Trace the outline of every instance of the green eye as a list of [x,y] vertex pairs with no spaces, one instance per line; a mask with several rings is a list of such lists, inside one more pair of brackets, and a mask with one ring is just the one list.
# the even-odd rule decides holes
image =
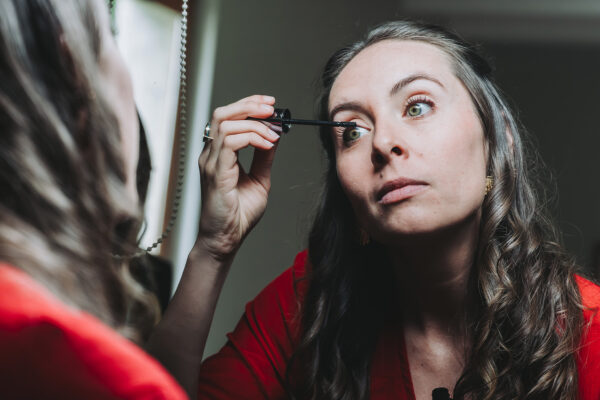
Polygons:
[[360,138],[361,136],[367,132],[368,131],[364,128],[358,127],[349,128],[345,129],[342,136],[343,140],[345,143],[349,143],[354,141]]
[[422,102],[418,102],[409,106],[407,110],[407,114],[411,117],[417,117],[425,114],[431,110],[431,106],[429,104]]

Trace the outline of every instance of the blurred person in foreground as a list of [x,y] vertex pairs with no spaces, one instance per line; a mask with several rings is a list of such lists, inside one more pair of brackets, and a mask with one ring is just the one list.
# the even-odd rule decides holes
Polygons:
[[[110,30],[107,4],[101,0],[2,0],[0,4],[0,185],[2,192],[0,196],[0,398],[105,399],[185,399],[187,395],[162,366],[134,343],[142,344],[159,319],[158,302],[131,275],[128,255],[137,252],[136,237],[142,216],[135,183],[140,139],[131,81]],[[197,290],[208,312],[204,324],[208,326],[216,298],[211,291],[216,285],[207,274],[205,290]],[[196,265],[198,245],[188,259],[191,264]],[[196,271],[202,273],[201,262]]]

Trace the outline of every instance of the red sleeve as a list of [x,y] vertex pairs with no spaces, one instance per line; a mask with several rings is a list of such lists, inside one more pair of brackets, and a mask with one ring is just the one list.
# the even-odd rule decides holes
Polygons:
[[19,399],[176,399],[181,400],[188,398],[175,380],[153,359],[132,343],[89,314],[69,308],[23,272],[11,266],[0,266],[0,392],[2,398]]
[[579,276],[575,276],[578,283],[584,307],[584,317],[586,324],[583,334],[582,345],[578,354],[579,392],[580,396],[580,400],[600,400],[600,292],[600,287],[592,282],[585,279]]
[[297,336],[298,320],[298,303],[305,285],[301,283],[295,286],[295,282],[304,275],[307,251],[298,254],[293,265],[271,283],[252,301],[247,304],[245,313],[233,332],[227,335],[229,340],[219,352],[205,361],[202,366],[199,381],[199,399],[275,399],[286,398],[284,387],[287,363],[294,350]]

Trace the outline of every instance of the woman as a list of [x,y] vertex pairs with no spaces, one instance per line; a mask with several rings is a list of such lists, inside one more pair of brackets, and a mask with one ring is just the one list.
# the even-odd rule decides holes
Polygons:
[[[335,53],[323,71],[320,118],[356,122],[357,128],[321,130],[321,138],[329,160],[323,197],[309,237],[308,252],[301,253],[292,266],[254,299],[224,348],[201,366],[198,394],[206,398],[430,399],[435,388],[448,388],[454,399],[600,399],[600,344],[598,340],[600,321],[593,310],[600,304],[600,287],[574,274],[576,267],[560,247],[557,234],[537,196],[529,170],[538,165],[526,148],[522,132],[493,81],[490,68],[471,46],[441,28],[409,22],[392,22],[371,30],[365,39]],[[210,125],[211,139],[200,158],[203,192],[200,239],[211,252],[216,273],[225,273],[238,246],[264,210],[269,188],[269,173],[277,136],[264,125],[246,118],[272,114],[273,97],[254,96],[216,110]],[[248,175],[237,164],[236,150],[249,145],[258,149]],[[196,364],[180,360],[181,380],[194,385]],[[196,283],[184,282],[177,295],[182,303]],[[193,331],[181,332],[177,344],[193,338]],[[176,321],[175,308],[166,313]]]
[[128,339],[139,343],[158,320],[157,301],[130,276],[127,258],[115,257],[133,253],[140,213],[135,175],[138,158],[138,125],[130,78],[110,32],[106,3],[101,0],[8,0],[0,2],[0,167],[0,357],[0,398],[59,398],[186,399],[184,391],[162,367]]

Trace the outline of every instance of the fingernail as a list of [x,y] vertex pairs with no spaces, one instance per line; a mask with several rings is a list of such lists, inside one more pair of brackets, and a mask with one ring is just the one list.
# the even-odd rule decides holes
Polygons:
[[263,139],[266,145],[270,148],[272,148],[274,145],[274,143],[268,141],[264,139]]
[[275,98],[273,96],[265,95],[262,97],[266,100],[264,101],[269,101],[274,102],[275,100]]
[[266,104],[261,104],[260,107],[266,111],[274,112],[273,111],[273,106]]
[[268,133],[270,138],[274,140],[277,140],[281,137],[277,133],[270,129],[269,128]]

